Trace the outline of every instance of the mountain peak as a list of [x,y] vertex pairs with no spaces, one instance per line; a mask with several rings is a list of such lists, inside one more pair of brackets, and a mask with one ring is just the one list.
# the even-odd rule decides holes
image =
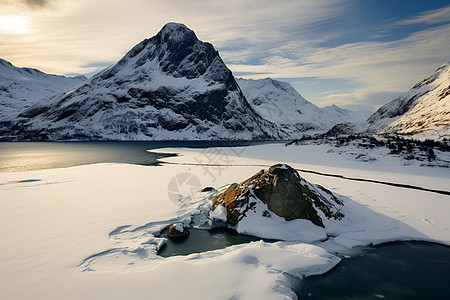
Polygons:
[[170,23],[166,23],[161,30],[162,32],[171,31],[191,31],[185,24],[173,22],[168,22]]
[[163,26],[158,35],[160,35],[163,42],[181,43],[188,41],[196,41],[198,40],[194,32],[185,25],[181,23],[170,22]]
[[[218,54],[212,45],[198,40],[194,32],[183,24],[177,23],[167,23],[156,35],[143,41],[132,48],[120,61],[110,68],[100,74],[101,79],[107,79],[121,72],[126,75],[131,72],[138,69],[146,75],[157,69],[166,74],[176,77],[185,77],[188,79],[196,78],[204,74],[218,56]],[[211,71],[219,69],[223,71],[224,68],[214,66]]]

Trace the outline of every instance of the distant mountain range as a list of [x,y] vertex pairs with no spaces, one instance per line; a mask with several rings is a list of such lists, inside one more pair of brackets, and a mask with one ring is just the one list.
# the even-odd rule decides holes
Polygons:
[[[236,79],[211,44],[198,40],[194,32],[182,24],[167,23],[156,36],[145,40],[135,46],[117,63],[88,79],[83,76],[69,77],[50,75],[34,69],[16,67],[4,60],[0,60],[0,138],[8,140],[216,140],[220,139],[245,140],[293,139],[306,135],[325,132],[338,123],[348,123],[334,127],[351,131],[361,128],[374,133],[387,132],[393,128],[403,134],[402,130],[411,130],[411,126],[390,125],[386,118],[397,121],[414,106],[427,94],[428,103],[437,97],[445,98],[443,112],[439,122],[446,125],[445,112],[448,108],[448,64],[437,75],[415,88],[419,92],[410,94],[415,100],[393,100],[403,104],[397,104],[398,110],[391,109],[386,105],[365,121],[371,113],[362,111],[358,112],[342,109],[334,105],[320,108],[307,101],[288,83],[267,78],[258,80]],[[422,132],[435,128],[425,122]],[[447,91],[440,87],[445,86],[444,73],[447,77]],[[360,122],[358,126],[348,125]]]

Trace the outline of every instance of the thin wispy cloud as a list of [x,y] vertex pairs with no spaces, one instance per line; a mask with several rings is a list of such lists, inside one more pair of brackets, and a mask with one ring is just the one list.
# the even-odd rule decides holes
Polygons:
[[[301,54],[301,60],[297,57],[272,56],[264,59],[265,64],[253,65],[235,64],[230,66],[241,73],[246,71],[262,74],[259,76],[275,75],[279,78],[303,77],[310,76],[332,78],[350,78],[367,84],[378,85],[385,82],[384,78],[395,69],[397,74],[410,72],[408,70],[404,71],[399,66],[419,64],[424,62],[444,63],[449,54],[447,50],[450,45],[448,37],[450,33],[450,24],[436,28],[417,32],[406,38],[397,41],[387,42],[364,42],[352,43],[332,48],[310,47],[307,55]],[[398,86],[400,78],[391,82],[392,87]]]
[[450,5],[447,6],[442,8],[426,11],[418,15],[408,19],[404,20],[398,22],[397,25],[401,25],[424,24],[437,24],[441,23],[450,22]]

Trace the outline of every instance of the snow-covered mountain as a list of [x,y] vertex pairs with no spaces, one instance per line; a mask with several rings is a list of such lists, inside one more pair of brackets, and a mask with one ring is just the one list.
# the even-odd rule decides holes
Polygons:
[[276,125],[261,118],[252,108],[243,95],[232,74],[211,44],[198,40],[194,32],[182,24],[167,23],[156,36],[145,40],[135,46],[117,63],[94,76],[79,86],[33,106],[22,112],[14,133],[21,139],[38,137],[51,140],[68,139],[162,140],[203,139],[273,139],[283,137],[283,133]]
[[436,70],[433,74],[415,85],[409,91],[378,109],[368,120],[368,132],[380,134],[388,134],[411,135],[419,137],[425,137],[437,139],[450,138],[450,62],[447,62]]
[[0,59],[0,121],[9,120],[15,118],[20,112],[43,99],[46,99],[58,93],[62,92],[79,84],[88,79],[83,76],[69,77],[47,74],[36,69],[28,68],[20,68],[16,67],[4,59]]
[[256,112],[266,119],[282,127],[285,131],[289,132],[291,138],[295,138],[300,137],[304,134],[312,134],[327,131],[335,125],[339,123],[348,122],[353,123],[360,122],[367,119],[371,113],[366,111],[356,112],[340,108],[335,105],[320,108],[305,99],[288,83],[268,78],[256,80],[238,78],[237,81],[245,96]]

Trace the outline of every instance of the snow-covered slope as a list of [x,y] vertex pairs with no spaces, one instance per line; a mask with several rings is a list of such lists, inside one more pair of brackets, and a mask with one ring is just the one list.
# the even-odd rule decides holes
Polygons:
[[36,69],[28,68],[20,68],[16,67],[4,59],[0,59],[0,121],[7,119],[14,119],[23,110],[34,104],[40,100],[48,98],[56,94],[73,87],[81,83],[87,79],[83,76],[69,77],[47,74]]
[[56,96],[44,103],[40,103],[23,112],[16,133],[22,139],[38,137],[51,140],[70,139],[160,140],[205,139],[267,139],[280,138],[280,130],[273,124],[264,120],[254,112],[243,95],[232,74],[211,44],[198,40],[194,32],[182,24],[167,23],[156,36],[143,41],[130,50],[119,62],[99,73],[75,89]]
[[303,98],[289,83],[276,80],[269,78],[257,80],[237,78],[237,81],[247,99],[254,109],[264,118],[282,127],[289,133],[291,138],[296,138],[306,134],[310,134],[327,131],[336,124],[346,122],[359,122],[367,119],[370,113],[366,112],[355,112],[343,109],[335,105],[320,108]]
[[450,62],[447,62],[436,70],[433,74],[417,84],[407,92],[394,100],[386,104],[379,109],[368,119],[369,127],[368,131],[373,133],[384,134],[390,134],[413,135],[419,137],[425,137],[437,139],[450,138]]

